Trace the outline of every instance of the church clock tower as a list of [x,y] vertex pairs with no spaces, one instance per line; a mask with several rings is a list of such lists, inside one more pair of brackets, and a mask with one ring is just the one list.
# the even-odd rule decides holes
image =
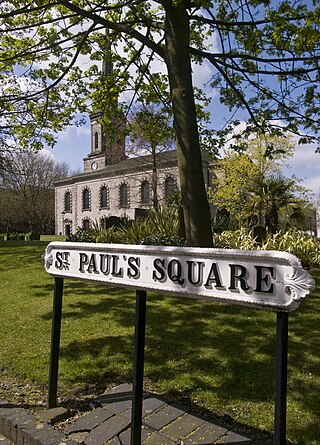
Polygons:
[[[103,115],[102,111],[98,111],[90,114],[91,132],[91,150],[87,157],[84,160],[84,172],[97,171],[109,165],[117,163],[125,159],[126,158],[125,151],[125,140],[121,130],[123,127],[124,123],[120,122],[116,119],[110,119],[114,120],[114,128],[119,128],[119,136],[115,141],[110,139],[104,130],[101,121]],[[112,75],[112,66],[111,62],[107,60],[103,62],[102,77],[108,77]]]

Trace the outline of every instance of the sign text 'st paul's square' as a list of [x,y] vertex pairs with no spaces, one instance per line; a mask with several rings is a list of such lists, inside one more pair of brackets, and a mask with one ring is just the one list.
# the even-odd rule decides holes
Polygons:
[[192,248],[80,243],[56,243],[49,243],[44,256],[46,270],[53,276],[88,280],[148,290],[157,290],[198,298],[212,299],[219,301],[254,306],[266,309],[288,311],[295,309],[299,304],[300,300],[314,288],[314,281],[302,267],[297,257],[284,252],[228,250]]

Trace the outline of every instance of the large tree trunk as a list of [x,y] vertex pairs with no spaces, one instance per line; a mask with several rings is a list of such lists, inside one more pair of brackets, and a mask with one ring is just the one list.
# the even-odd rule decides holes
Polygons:
[[189,22],[184,1],[179,0],[174,2],[169,0],[162,2],[166,12],[166,58],[172,99],[179,172],[187,242],[190,246],[211,247],[213,243],[212,238],[210,211],[206,193],[203,172],[195,105],[193,90],[189,49]]

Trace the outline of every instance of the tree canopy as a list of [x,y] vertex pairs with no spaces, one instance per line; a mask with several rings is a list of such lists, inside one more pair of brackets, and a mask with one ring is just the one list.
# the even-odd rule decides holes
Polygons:
[[[218,208],[227,210],[233,220],[242,226],[252,227],[258,225],[272,232],[305,223],[306,214],[309,209],[308,199],[308,191],[303,187],[299,185],[299,180],[295,177],[287,178],[282,174],[281,169],[286,158],[292,156],[294,142],[288,138],[268,137],[266,141],[263,137],[249,140],[247,153],[237,153],[230,150],[225,152],[225,157],[217,164],[216,176],[213,182],[213,189],[209,191],[211,200]],[[270,144],[278,148],[272,155],[268,154],[268,148]]]
[[69,173],[69,166],[65,163],[54,160],[51,156],[43,152],[36,154],[31,151],[24,151],[20,153],[7,154],[7,167],[4,171],[0,172],[1,193],[0,198],[0,223],[2,230],[35,232],[42,233],[54,233],[55,212],[54,199],[54,182],[60,179],[67,177]]
[[[317,140],[319,136],[319,36],[320,12],[318,4],[308,0],[258,1],[254,0],[225,2],[221,0],[163,0],[159,1],[123,0],[109,2],[105,0],[55,0],[13,0],[0,2],[0,39],[1,43],[0,76],[1,98],[0,102],[2,147],[13,140],[21,146],[41,147],[54,144],[55,133],[72,122],[79,124],[89,107],[105,110],[106,126],[111,112],[116,114],[118,96],[121,92],[126,100],[122,105],[125,109],[147,90],[158,97],[162,96],[166,105],[173,112],[185,220],[188,242],[194,245],[211,245],[210,218],[202,175],[200,148],[200,129],[211,149],[225,143],[232,130],[244,117],[247,121],[246,130],[237,136],[245,146],[247,132],[276,133],[284,128],[301,136],[301,141]],[[203,98],[206,105],[211,97],[216,98],[229,109],[230,115],[221,128],[215,128],[215,137],[199,124],[193,81],[194,63],[210,67],[211,75]],[[108,76],[101,75],[100,64],[107,58],[111,59],[114,69]],[[215,116],[213,107],[211,121],[214,127]],[[163,80],[163,70],[168,80]]]

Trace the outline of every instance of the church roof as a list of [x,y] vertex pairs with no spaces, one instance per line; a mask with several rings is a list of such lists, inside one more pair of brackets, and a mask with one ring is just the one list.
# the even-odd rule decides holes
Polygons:
[[[55,186],[59,186],[71,184],[78,182],[82,182],[85,180],[103,178],[113,177],[125,174],[139,172],[152,169],[154,159],[153,155],[146,155],[142,156],[131,157],[117,163],[108,165],[106,167],[102,168],[95,172],[90,172],[78,174],[55,182]],[[176,150],[165,151],[156,155],[157,168],[171,168],[177,166],[177,159]]]

